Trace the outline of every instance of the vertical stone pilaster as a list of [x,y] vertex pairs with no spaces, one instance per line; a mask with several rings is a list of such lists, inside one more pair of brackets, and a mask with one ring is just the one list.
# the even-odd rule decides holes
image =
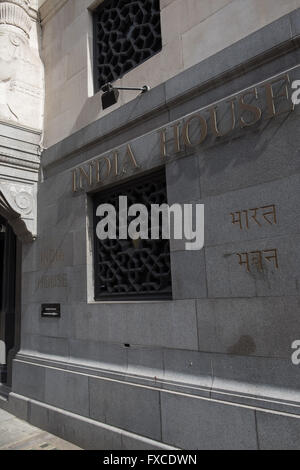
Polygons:
[[38,50],[38,35],[34,28],[39,28],[35,0],[0,0],[0,215],[6,218],[20,240],[25,241],[33,240],[36,236],[36,202],[37,186],[40,162],[40,148],[43,123],[44,93],[44,68]]
[[36,24],[37,16],[34,18],[30,0],[0,0],[0,120],[12,122],[35,129],[42,129],[43,119],[44,85],[44,76],[43,65],[38,52],[38,44],[34,45],[30,36]]

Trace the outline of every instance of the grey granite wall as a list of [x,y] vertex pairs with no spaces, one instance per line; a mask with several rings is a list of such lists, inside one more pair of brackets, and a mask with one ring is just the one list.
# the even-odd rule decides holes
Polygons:
[[[290,80],[300,79],[299,54],[300,13],[299,9],[294,14],[283,18],[178,76],[45,151],[42,158],[44,179],[38,190],[38,240],[23,249],[23,274],[22,348],[14,362],[13,392],[10,397],[10,409],[23,418],[86,448],[121,449],[139,448],[240,449],[300,448],[300,410],[299,369],[291,360],[291,343],[300,337],[299,308],[300,265],[299,192],[300,171],[298,126],[300,109],[290,110],[291,102],[283,97],[277,104],[282,114],[270,119],[265,84],[289,74]],[[169,202],[200,202],[205,204],[205,249],[199,252],[186,252],[178,242],[171,245],[173,302],[93,303],[92,233],[90,199],[86,191],[72,192],[72,170],[117,148],[122,156],[129,142],[141,168],[129,168],[124,180],[162,165],[166,166]],[[175,121],[186,122],[186,116],[199,111],[206,116],[211,103],[218,103],[220,128],[225,132],[229,122],[227,99],[238,97],[255,86],[259,91],[259,105],[263,111],[261,119],[248,129],[239,127],[219,139],[211,131],[203,145],[182,147],[182,152],[161,160],[158,130]],[[41,303],[62,303],[61,319],[40,318]],[[106,179],[101,188],[121,180],[112,177]],[[243,215],[241,226],[233,222],[238,211]],[[276,209],[276,221],[268,214],[272,207]],[[191,125],[191,138],[196,134]]]

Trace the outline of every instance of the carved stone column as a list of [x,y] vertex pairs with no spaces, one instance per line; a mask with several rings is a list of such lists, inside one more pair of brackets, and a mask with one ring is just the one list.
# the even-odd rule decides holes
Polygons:
[[34,16],[34,12],[30,7],[30,0],[0,0],[0,118],[18,123],[36,129],[42,129],[43,109],[43,66],[38,51],[38,39],[33,27],[35,25]]
[[44,69],[39,53],[39,26],[35,0],[0,0],[0,214],[8,220],[18,237],[23,241],[28,241],[36,238],[36,201],[37,185],[40,162],[40,147],[43,123],[44,91]]

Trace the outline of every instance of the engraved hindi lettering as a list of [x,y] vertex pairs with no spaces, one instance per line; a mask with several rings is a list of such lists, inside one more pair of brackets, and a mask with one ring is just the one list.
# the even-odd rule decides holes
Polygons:
[[276,270],[280,269],[279,268],[278,251],[277,249],[271,249],[267,250],[260,250],[249,252],[241,253],[237,253],[238,260],[240,266],[245,267],[247,272],[249,273],[255,268],[260,272],[267,270],[266,262],[268,263],[272,263]]
[[235,211],[230,214],[233,225],[239,225],[240,230],[249,229],[254,223],[261,228],[264,224],[273,225],[277,225],[278,221],[276,207],[273,203],[272,205],[249,209],[245,210]]

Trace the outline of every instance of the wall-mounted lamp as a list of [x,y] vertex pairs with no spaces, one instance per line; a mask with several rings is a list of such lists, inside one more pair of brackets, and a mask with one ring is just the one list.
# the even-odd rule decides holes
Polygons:
[[149,91],[150,87],[146,85],[142,87],[115,87],[110,83],[106,83],[101,89],[103,93],[102,96],[102,104],[103,110],[108,108],[113,105],[117,103],[119,98],[119,90],[140,91],[142,95],[143,94]]

